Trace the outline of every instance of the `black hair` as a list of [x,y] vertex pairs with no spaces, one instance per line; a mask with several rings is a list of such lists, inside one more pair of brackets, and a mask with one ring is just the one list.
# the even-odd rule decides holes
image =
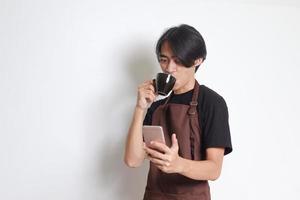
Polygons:
[[[156,45],[156,55],[159,60],[162,44],[167,41],[169,44],[174,54],[185,67],[191,67],[194,63],[195,60],[201,58],[205,61],[207,53],[205,42],[201,34],[193,27],[186,24],[182,24],[178,26],[172,27],[166,30],[159,39]],[[195,67],[197,71],[200,65]]]

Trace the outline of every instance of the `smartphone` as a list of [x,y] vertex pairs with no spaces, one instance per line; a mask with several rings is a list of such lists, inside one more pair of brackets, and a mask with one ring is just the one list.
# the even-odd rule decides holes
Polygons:
[[160,142],[165,144],[165,140],[163,130],[164,129],[160,126],[154,126],[144,125],[142,128],[142,130],[144,141],[146,144],[146,146],[150,146],[149,145],[151,141],[155,141]]

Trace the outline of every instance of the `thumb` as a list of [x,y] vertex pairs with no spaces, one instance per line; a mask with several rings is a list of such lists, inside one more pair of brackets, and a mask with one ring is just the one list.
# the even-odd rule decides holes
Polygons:
[[176,137],[176,135],[174,132],[172,135],[172,144],[171,148],[178,148],[178,141]]

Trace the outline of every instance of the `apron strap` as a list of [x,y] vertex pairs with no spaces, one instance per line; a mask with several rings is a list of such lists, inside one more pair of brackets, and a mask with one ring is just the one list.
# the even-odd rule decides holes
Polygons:
[[195,115],[197,111],[198,99],[199,89],[199,85],[197,81],[198,80],[195,80],[195,84],[194,89],[192,100],[190,103],[190,107],[188,113],[190,115]]
[[192,100],[190,103],[190,107],[188,111],[189,116],[190,120],[189,121],[191,129],[190,136],[190,140],[191,156],[192,160],[194,160],[196,155],[199,153],[195,147],[197,142],[195,139],[196,138],[195,134],[199,134],[198,133],[196,125],[198,122],[198,118],[196,114],[197,112],[198,99],[199,89],[199,85],[197,81],[196,79],[194,89]]

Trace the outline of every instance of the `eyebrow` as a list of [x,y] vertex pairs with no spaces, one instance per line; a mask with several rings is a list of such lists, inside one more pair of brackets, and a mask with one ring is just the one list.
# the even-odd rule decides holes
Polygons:
[[[167,58],[169,57],[163,54],[158,55],[161,57]],[[177,58],[177,56],[171,56],[171,58]]]

